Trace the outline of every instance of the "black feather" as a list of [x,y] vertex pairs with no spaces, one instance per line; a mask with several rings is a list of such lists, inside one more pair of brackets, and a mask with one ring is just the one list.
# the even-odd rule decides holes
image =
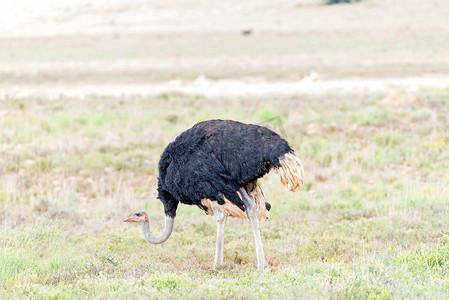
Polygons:
[[[165,208],[165,214],[175,218],[178,202],[202,207],[201,200],[206,198],[224,204],[224,196],[244,211],[244,205],[237,193],[238,189],[256,180],[269,172],[271,167],[279,167],[279,157],[289,152],[293,152],[286,141],[277,134],[265,127],[228,120],[210,120],[199,123],[182,133],[164,149],[159,162],[158,197],[163,203]],[[267,210],[270,206],[267,202]]]

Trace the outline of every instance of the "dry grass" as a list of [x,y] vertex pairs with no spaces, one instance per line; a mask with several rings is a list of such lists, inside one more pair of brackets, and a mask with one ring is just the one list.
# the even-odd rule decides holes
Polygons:
[[[436,289],[434,285],[445,281],[447,223],[449,211],[447,204],[448,162],[448,91],[422,91],[412,101],[396,105],[390,94],[386,103],[384,95],[354,95],[280,99],[212,99],[176,94],[153,98],[63,99],[8,99],[2,102],[1,131],[2,145],[0,189],[1,243],[4,255],[0,263],[1,285],[5,295],[81,297],[85,292],[95,297],[139,297],[135,285],[157,297],[178,296],[231,297],[258,297],[262,295],[377,297],[439,296],[447,292],[445,284]],[[198,121],[213,117],[229,118],[257,123],[273,116],[280,116],[289,142],[303,160],[306,172],[306,186],[297,194],[286,191],[274,174],[262,182],[266,197],[273,205],[270,219],[263,224],[263,236],[271,271],[259,274],[251,270],[256,258],[249,224],[234,219],[229,222],[226,233],[225,268],[212,272],[215,231],[214,221],[195,207],[180,206],[174,233],[168,242],[160,246],[148,245],[140,237],[140,229],[121,224],[121,219],[136,208],[144,207],[150,210],[156,231],[162,229],[162,206],[155,198],[156,164],[163,147],[183,130]],[[415,275],[423,282],[419,287],[410,285]],[[438,261],[427,267],[427,261],[436,255]],[[30,247],[36,250],[31,253],[23,252]],[[416,263],[428,271],[421,272]],[[30,286],[22,292],[23,285]]]

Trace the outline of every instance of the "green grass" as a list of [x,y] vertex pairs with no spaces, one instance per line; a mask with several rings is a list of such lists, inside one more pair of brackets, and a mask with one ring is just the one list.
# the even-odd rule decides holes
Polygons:
[[[2,149],[0,163],[0,298],[219,298],[445,298],[449,293],[448,268],[448,221],[447,188],[449,181],[448,90],[424,90],[417,94],[420,102],[398,106],[382,102],[384,95],[332,95],[316,97],[211,99],[179,94],[166,94],[155,97],[144,97],[41,99],[16,99],[9,97],[1,103],[0,134]],[[196,122],[210,118],[230,118],[253,123],[280,116],[290,144],[305,162],[306,186],[299,193],[289,193],[273,174],[261,181],[266,196],[272,205],[271,218],[262,224],[262,236],[270,269],[261,273],[255,270],[255,250],[249,223],[236,220],[228,221],[225,238],[225,267],[212,270],[216,223],[196,207],[180,206],[173,235],[164,245],[151,245],[142,240],[139,228],[121,223],[121,219],[135,209],[142,207],[150,210],[156,232],[160,231],[163,224],[162,206],[155,198],[158,158],[165,145]]]

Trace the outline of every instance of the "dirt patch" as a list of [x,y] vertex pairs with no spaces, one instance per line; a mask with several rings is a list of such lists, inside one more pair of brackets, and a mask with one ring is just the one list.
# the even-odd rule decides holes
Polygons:
[[378,103],[383,104],[384,104],[398,107],[411,105],[419,102],[420,98],[413,93],[404,89],[396,89],[398,90],[393,90],[383,99]]

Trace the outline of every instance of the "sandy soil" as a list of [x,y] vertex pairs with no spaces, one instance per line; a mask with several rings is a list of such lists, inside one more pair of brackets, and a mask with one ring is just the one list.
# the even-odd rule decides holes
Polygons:
[[86,0],[82,1],[72,0],[59,1],[55,0],[18,0],[0,3],[0,36],[43,36],[75,34],[88,34],[114,32],[190,32],[194,31],[205,32],[239,31],[246,28],[262,31],[340,31],[345,30],[378,31],[396,31],[435,30],[447,28],[447,18],[449,7],[446,0],[421,1],[417,0],[402,1],[380,0],[366,0],[358,4],[339,6],[322,7],[317,5],[320,0],[287,0],[274,2],[270,0],[249,1],[229,0],[224,1],[214,0],[176,0],[163,2],[152,0]]
[[164,83],[130,84],[61,85],[55,86],[38,85],[34,86],[15,86],[3,89],[3,97],[6,95],[19,98],[36,97],[47,97],[53,99],[63,96],[68,97],[78,97],[83,98],[89,95],[116,96],[137,95],[146,96],[157,95],[165,93],[180,93],[204,95],[208,97],[235,96],[241,97],[270,95],[279,96],[306,95],[324,95],[328,93],[360,93],[383,94],[396,89],[403,89],[408,91],[415,92],[422,88],[449,88],[449,76],[429,76],[400,78],[364,79],[358,78],[334,80],[318,80],[313,74],[298,81],[281,81],[247,80],[222,80],[214,81],[200,76],[195,82],[174,80]]

